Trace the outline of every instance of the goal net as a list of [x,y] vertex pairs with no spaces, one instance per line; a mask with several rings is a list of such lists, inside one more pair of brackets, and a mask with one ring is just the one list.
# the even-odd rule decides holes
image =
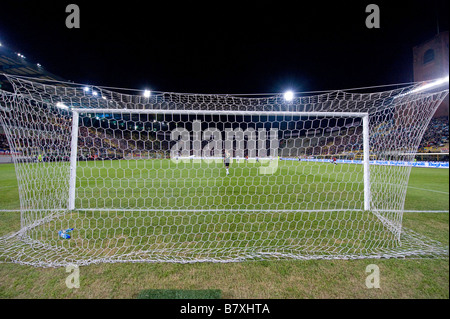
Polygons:
[[429,83],[420,83],[382,92],[334,91],[317,94],[297,94],[291,102],[277,94],[257,97],[154,92],[150,95],[135,94],[98,87],[56,82],[34,81],[21,77],[7,76],[14,89],[12,93],[0,91],[0,116],[13,156],[19,186],[21,226],[18,232],[0,238],[0,261],[46,267],[107,262],[224,262],[269,259],[343,259],[439,256],[448,255],[447,247],[403,228],[402,219],[407,186],[411,167],[402,163],[412,160],[433,113],[448,93],[448,88],[431,87]]

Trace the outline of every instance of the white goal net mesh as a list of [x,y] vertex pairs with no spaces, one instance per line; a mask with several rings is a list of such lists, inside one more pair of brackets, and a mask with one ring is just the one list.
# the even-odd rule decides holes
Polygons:
[[0,238],[0,261],[46,267],[107,262],[222,262],[269,259],[335,259],[447,256],[448,248],[402,227],[403,210],[411,166],[401,164],[412,160],[426,128],[436,109],[448,93],[448,88],[431,89],[429,84],[421,83],[381,92],[363,93],[343,91],[296,95],[292,101],[286,101],[282,95],[250,96],[213,95],[154,92],[148,96],[128,94],[99,87],[88,87],[67,83],[49,83],[8,76],[15,92],[0,91],[0,116],[13,156],[19,187],[21,211],[21,230]]

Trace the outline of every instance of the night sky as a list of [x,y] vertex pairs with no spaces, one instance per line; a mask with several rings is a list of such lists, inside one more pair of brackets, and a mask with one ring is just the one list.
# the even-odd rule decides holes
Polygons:
[[[316,91],[408,82],[413,81],[412,60],[412,48],[436,34],[438,24],[441,31],[448,31],[448,1],[429,0],[425,1],[286,1],[210,1],[206,2],[182,1],[61,1],[2,1],[0,8],[0,43],[24,54],[29,62],[40,63],[49,72],[79,83],[160,91],[199,93],[272,93],[291,89],[295,91]],[[68,29],[65,25],[66,16],[65,7],[72,2],[80,7],[81,29]],[[365,24],[366,16],[365,7],[373,2],[380,7],[381,29],[368,29]]]

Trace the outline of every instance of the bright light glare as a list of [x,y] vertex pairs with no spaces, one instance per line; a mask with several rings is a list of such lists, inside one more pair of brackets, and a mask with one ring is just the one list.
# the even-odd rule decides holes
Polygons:
[[86,92],[89,92],[90,91],[89,87],[85,87],[82,89]]
[[96,96],[99,94],[95,91],[93,91],[93,95]]
[[415,89],[408,93],[415,93],[423,91],[449,82],[449,76],[444,77],[446,78],[441,78],[435,81],[424,85]]
[[294,93],[291,91],[286,91],[284,94],[284,99],[287,101],[292,101],[294,97]]
[[56,106],[59,108],[64,109],[68,109],[68,105],[67,107],[64,103],[60,102],[57,102]]
[[145,90],[143,94],[143,95],[145,98],[149,98],[151,94],[151,91],[149,90]]

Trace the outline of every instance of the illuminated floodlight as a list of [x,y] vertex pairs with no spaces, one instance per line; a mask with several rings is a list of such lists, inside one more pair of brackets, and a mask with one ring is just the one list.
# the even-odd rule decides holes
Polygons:
[[151,91],[149,90],[144,90],[143,96],[146,98],[149,98],[151,94]]
[[56,106],[61,109],[63,109],[67,110],[69,107],[65,105],[65,104],[61,102],[57,102]]
[[287,101],[292,101],[294,97],[294,93],[293,92],[289,90],[290,91],[286,91],[284,94],[284,99]]
[[99,94],[95,91],[93,91],[93,95],[96,96]]
[[90,90],[90,88],[89,87],[85,87],[83,88],[84,92],[89,92]]
[[38,63],[37,62],[37,67],[41,67],[42,65]]

